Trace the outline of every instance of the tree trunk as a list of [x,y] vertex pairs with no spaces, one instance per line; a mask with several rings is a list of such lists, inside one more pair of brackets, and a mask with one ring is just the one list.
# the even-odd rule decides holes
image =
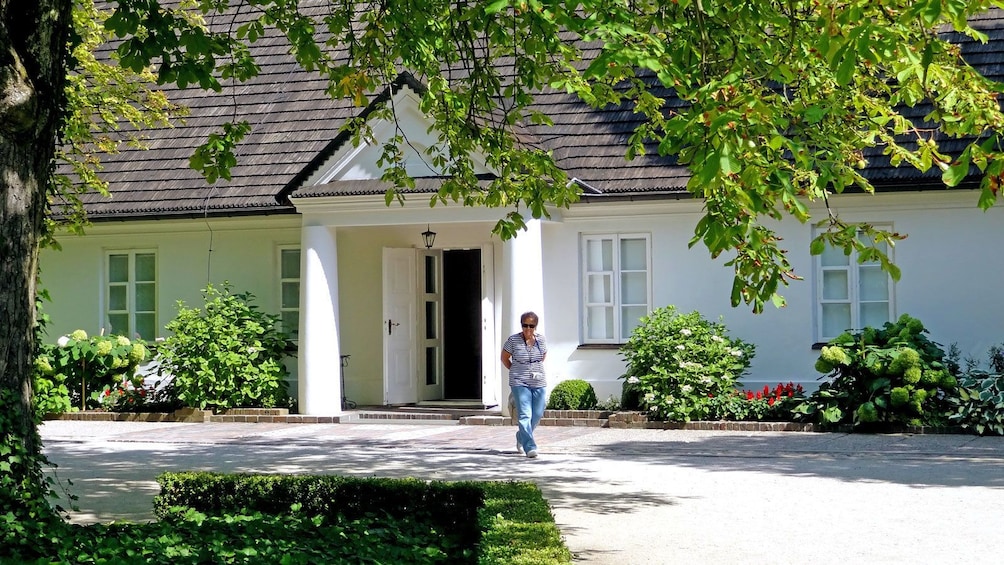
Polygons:
[[31,377],[35,347],[35,286],[39,242],[44,232],[47,193],[53,168],[53,158],[65,102],[64,87],[67,71],[68,38],[71,27],[71,0],[0,0],[0,455],[0,515],[12,510],[17,515],[39,518],[40,501],[46,503],[46,488],[41,471],[41,447],[31,406]]

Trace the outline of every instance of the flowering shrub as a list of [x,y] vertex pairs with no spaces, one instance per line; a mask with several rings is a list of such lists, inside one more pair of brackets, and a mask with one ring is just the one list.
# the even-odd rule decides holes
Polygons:
[[253,305],[254,295],[250,293],[233,294],[228,283],[224,283],[221,291],[209,285],[203,290],[204,308],[188,308],[179,300],[177,317],[165,327],[172,333],[162,345],[162,369],[173,376],[178,396],[185,405],[198,408],[259,407],[273,407],[288,403],[285,378],[287,371],[281,360],[290,345],[289,336],[279,329],[279,317],[261,312]]
[[895,323],[885,323],[882,329],[868,328],[858,332],[842,334],[823,347],[815,367],[830,379],[793,411],[801,418],[813,420],[826,424],[852,424],[856,426],[879,427],[892,424],[927,425],[944,425],[946,416],[946,398],[956,395],[956,380],[943,364],[944,353],[938,344],[924,336],[927,331],[919,320],[905,314]]
[[131,340],[125,336],[117,335],[89,337],[85,331],[79,329],[66,336],[60,337],[55,345],[43,344],[35,361],[36,375],[36,385],[43,395],[41,403],[46,406],[36,405],[38,410],[44,410],[48,413],[67,411],[71,405],[83,409],[99,407],[101,391],[107,386],[114,386],[137,380],[136,371],[139,364],[149,359],[150,353],[143,340]]
[[100,396],[101,407],[106,410],[111,411],[137,411],[145,402],[148,393],[146,388],[142,387],[133,387],[121,386],[111,387],[106,385]]
[[625,392],[622,401],[629,408],[634,402],[652,418],[673,421],[688,421],[707,417],[712,398],[734,391],[737,380],[749,368],[756,347],[739,339],[729,338],[724,323],[706,321],[697,311],[687,314],[678,314],[674,306],[667,306],[656,310],[642,319],[621,351],[628,365],[627,373],[620,378],[625,378]]
[[804,391],[802,386],[790,382],[786,384],[778,383],[773,389],[766,385],[756,392],[748,390],[734,390],[718,396],[709,396],[708,420],[746,421],[786,421],[792,418],[791,410],[804,399]]

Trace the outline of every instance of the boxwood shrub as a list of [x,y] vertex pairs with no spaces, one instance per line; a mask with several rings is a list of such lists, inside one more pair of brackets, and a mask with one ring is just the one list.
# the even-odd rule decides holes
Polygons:
[[597,407],[597,398],[594,389],[591,384],[581,379],[571,379],[559,382],[550,393],[547,404],[547,409],[558,410],[591,410]]

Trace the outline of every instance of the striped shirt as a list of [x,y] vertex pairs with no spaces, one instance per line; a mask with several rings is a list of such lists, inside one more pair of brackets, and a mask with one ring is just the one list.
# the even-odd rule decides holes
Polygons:
[[547,386],[542,362],[547,351],[546,341],[542,335],[534,333],[536,342],[532,345],[527,345],[521,332],[509,336],[502,349],[510,353],[512,362],[509,371],[509,386],[524,386],[532,388],[538,388]]

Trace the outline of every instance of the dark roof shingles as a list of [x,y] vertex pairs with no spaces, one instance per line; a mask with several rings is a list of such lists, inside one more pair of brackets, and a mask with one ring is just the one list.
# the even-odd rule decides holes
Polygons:
[[[275,35],[260,41],[256,48],[261,74],[245,84],[225,85],[222,93],[207,92],[196,88],[167,90],[170,100],[190,108],[190,115],[173,127],[144,130],[148,150],[124,149],[118,154],[104,156],[102,178],[109,182],[111,199],[93,193],[82,196],[91,218],[207,213],[292,211],[282,197],[284,190],[296,189],[296,196],[363,194],[383,192],[387,186],[378,181],[344,181],[316,187],[301,187],[296,185],[333,150],[343,121],[364,111],[345,100],[333,100],[326,94],[327,80],[299,69]],[[592,109],[570,94],[551,90],[540,93],[536,104],[552,118],[554,127],[534,126],[521,130],[521,137],[551,151],[557,163],[568,175],[608,194],[684,192],[689,172],[670,158],[659,157],[654,150],[629,162],[625,158],[627,138],[643,119],[628,106]],[[235,119],[249,121],[253,130],[237,148],[238,164],[232,169],[232,179],[211,186],[187,164],[193,150],[224,123]],[[980,21],[992,41],[983,45],[955,33],[968,58],[994,80],[1004,77],[1004,29],[998,28],[1004,21],[990,18]],[[912,168],[892,168],[887,157],[872,154],[873,161],[866,174],[873,181],[912,179],[924,176]],[[415,192],[435,192],[438,179],[418,179]],[[681,101],[671,98],[668,103],[678,105]],[[918,118],[927,111],[915,109]]]

